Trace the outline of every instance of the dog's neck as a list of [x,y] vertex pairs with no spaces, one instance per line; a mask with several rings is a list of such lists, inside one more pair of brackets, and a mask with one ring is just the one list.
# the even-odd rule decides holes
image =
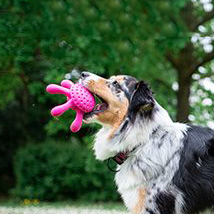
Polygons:
[[117,153],[130,151],[139,146],[139,145],[143,145],[147,143],[151,137],[152,133],[156,130],[161,128],[162,129],[172,125],[173,123],[166,110],[161,107],[158,103],[156,103],[154,111],[152,118],[143,118],[138,113],[133,124],[127,117],[120,126],[111,138],[109,138],[110,133],[112,136],[112,128],[109,126],[103,126],[100,130],[96,135],[94,147],[96,158],[100,160],[104,160],[115,156]]

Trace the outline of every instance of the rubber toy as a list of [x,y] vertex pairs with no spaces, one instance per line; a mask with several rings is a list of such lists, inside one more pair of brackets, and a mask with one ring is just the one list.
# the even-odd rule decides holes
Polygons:
[[54,116],[59,116],[63,114],[66,110],[71,109],[76,111],[76,117],[72,124],[71,124],[70,128],[72,132],[76,132],[80,130],[82,123],[84,113],[91,112],[93,109],[95,105],[95,99],[91,92],[89,91],[79,83],[74,84],[74,83],[69,80],[64,80],[61,82],[61,86],[56,84],[51,84],[47,86],[46,91],[51,94],[64,94],[67,98],[67,102],[64,103],[55,107],[51,110],[51,115]]

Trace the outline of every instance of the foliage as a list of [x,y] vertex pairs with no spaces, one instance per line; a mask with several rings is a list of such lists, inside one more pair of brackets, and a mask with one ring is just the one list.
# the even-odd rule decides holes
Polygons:
[[[152,87],[158,102],[168,110],[174,120],[176,113],[177,90],[172,90],[172,85],[177,83],[176,69],[166,56],[170,52],[175,59],[183,51],[186,65],[191,65],[186,56],[185,47],[191,42],[195,48],[191,56],[203,57],[204,53],[204,47],[201,42],[205,37],[210,36],[213,30],[212,25],[213,21],[206,23],[202,23],[204,14],[203,4],[198,0],[171,0],[157,1],[145,0],[141,1],[119,0],[105,0],[101,1],[87,0],[70,1],[66,0],[39,1],[21,0],[6,0],[0,2],[0,12],[1,16],[0,23],[0,97],[0,137],[1,141],[0,148],[0,170],[2,174],[13,178],[13,167],[12,158],[17,148],[22,147],[29,142],[41,142],[51,137],[60,139],[64,141],[71,137],[80,142],[85,133],[93,134],[97,129],[84,125],[80,132],[75,134],[70,133],[68,126],[75,114],[71,111],[58,118],[52,118],[49,114],[49,109],[64,100],[59,96],[51,96],[45,92],[46,85],[50,83],[59,83],[64,77],[66,73],[70,73],[72,69],[83,70],[88,70],[106,77],[116,74],[128,74],[147,81]],[[192,94],[203,91],[196,102],[191,102],[191,114],[195,116],[194,122],[199,122],[207,125],[207,120],[213,120],[212,105],[202,105],[204,99],[208,97],[213,100],[213,93],[200,84],[200,80],[213,75],[213,66],[211,62],[200,68],[196,72],[199,76],[193,80]],[[191,20],[193,25],[198,19],[202,24],[202,32],[196,27],[193,32],[183,17],[184,11],[191,2],[193,6],[195,19]],[[193,44],[191,39],[194,34],[199,39]],[[0,179],[0,188],[5,185],[5,180]],[[187,10],[189,20],[192,14]],[[10,180],[12,185],[15,180]]]
[[93,156],[92,151],[82,145],[73,143],[65,143],[47,142],[40,144],[30,144],[26,147],[19,150],[14,160],[16,177],[17,178],[15,190],[13,190],[13,194],[21,198],[45,200],[79,199],[85,200],[100,201],[118,200],[118,196],[113,182],[113,174],[109,173],[105,164],[96,161]]
[[[61,0],[49,1],[39,1],[35,2],[24,0],[15,0],[11,1],[7,0],[6,3],[1,5],[3,13],[1,29],[4,39],[0,43],[0,52],[2,56],[0,61],[0,65],[3,76],[0,81],[0,90],[6,95],[0,100],[2,109],[15,100],[21,101],[26,107],[34,103],[43,105],[47,103],[48,95],[45,95],[44,90],[45,84],[55,81],[57,83],[63,79],[65,73],[74,68],[85,69],[90,70],[104,76],[109,76],[116,73],[126,73],[137,77],[146,79],[163,91],[175,81],[175,77],[170,67],[165,61],[163,54],[170,45],[173,50],[181,49],[185,43],[185,32],[184,27],[179,19],[179,10],[185,5],[185,0],[173,1],[169,0],[164,2],[156,1],[152,2],[147,0],[141,2],[123,1],[115,0],[98,2],[94,2],[82,0],[78,1],[65,1]],[[163,97],[159,99],[168,107],[167,102],[163,92]],[[171,97],[175,100],[175,96],[172,92]],[[157,79],[157,72],[161,73]]]

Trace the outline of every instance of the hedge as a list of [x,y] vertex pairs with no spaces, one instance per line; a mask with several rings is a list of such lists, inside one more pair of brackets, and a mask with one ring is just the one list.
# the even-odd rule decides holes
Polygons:
[[18,151],[14,160],[14,166],[16,178],[16,186],[12,192],[15,196],[22,199],[26,198],[31,199],[47,200],[51,201],[73,199],[82,199],[97,201],[114,201],[119,199],[114,182],[113,173],[108,170],[105,163],[103,163],[96,161],[91,150],[84,146],[71,143],[65,143],[47,142],[42,144],[30,144]]

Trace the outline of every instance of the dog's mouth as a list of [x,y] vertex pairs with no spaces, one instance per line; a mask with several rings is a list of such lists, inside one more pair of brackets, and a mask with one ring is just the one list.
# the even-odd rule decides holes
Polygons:
[[83,119],[86,120],[94,116],[95,115],[100,114],[107,110],[108,108],[108,104],[103,98],[96,94],[94,94],[96,102],[97,103],[94,108],[91,112],[85,113]]

